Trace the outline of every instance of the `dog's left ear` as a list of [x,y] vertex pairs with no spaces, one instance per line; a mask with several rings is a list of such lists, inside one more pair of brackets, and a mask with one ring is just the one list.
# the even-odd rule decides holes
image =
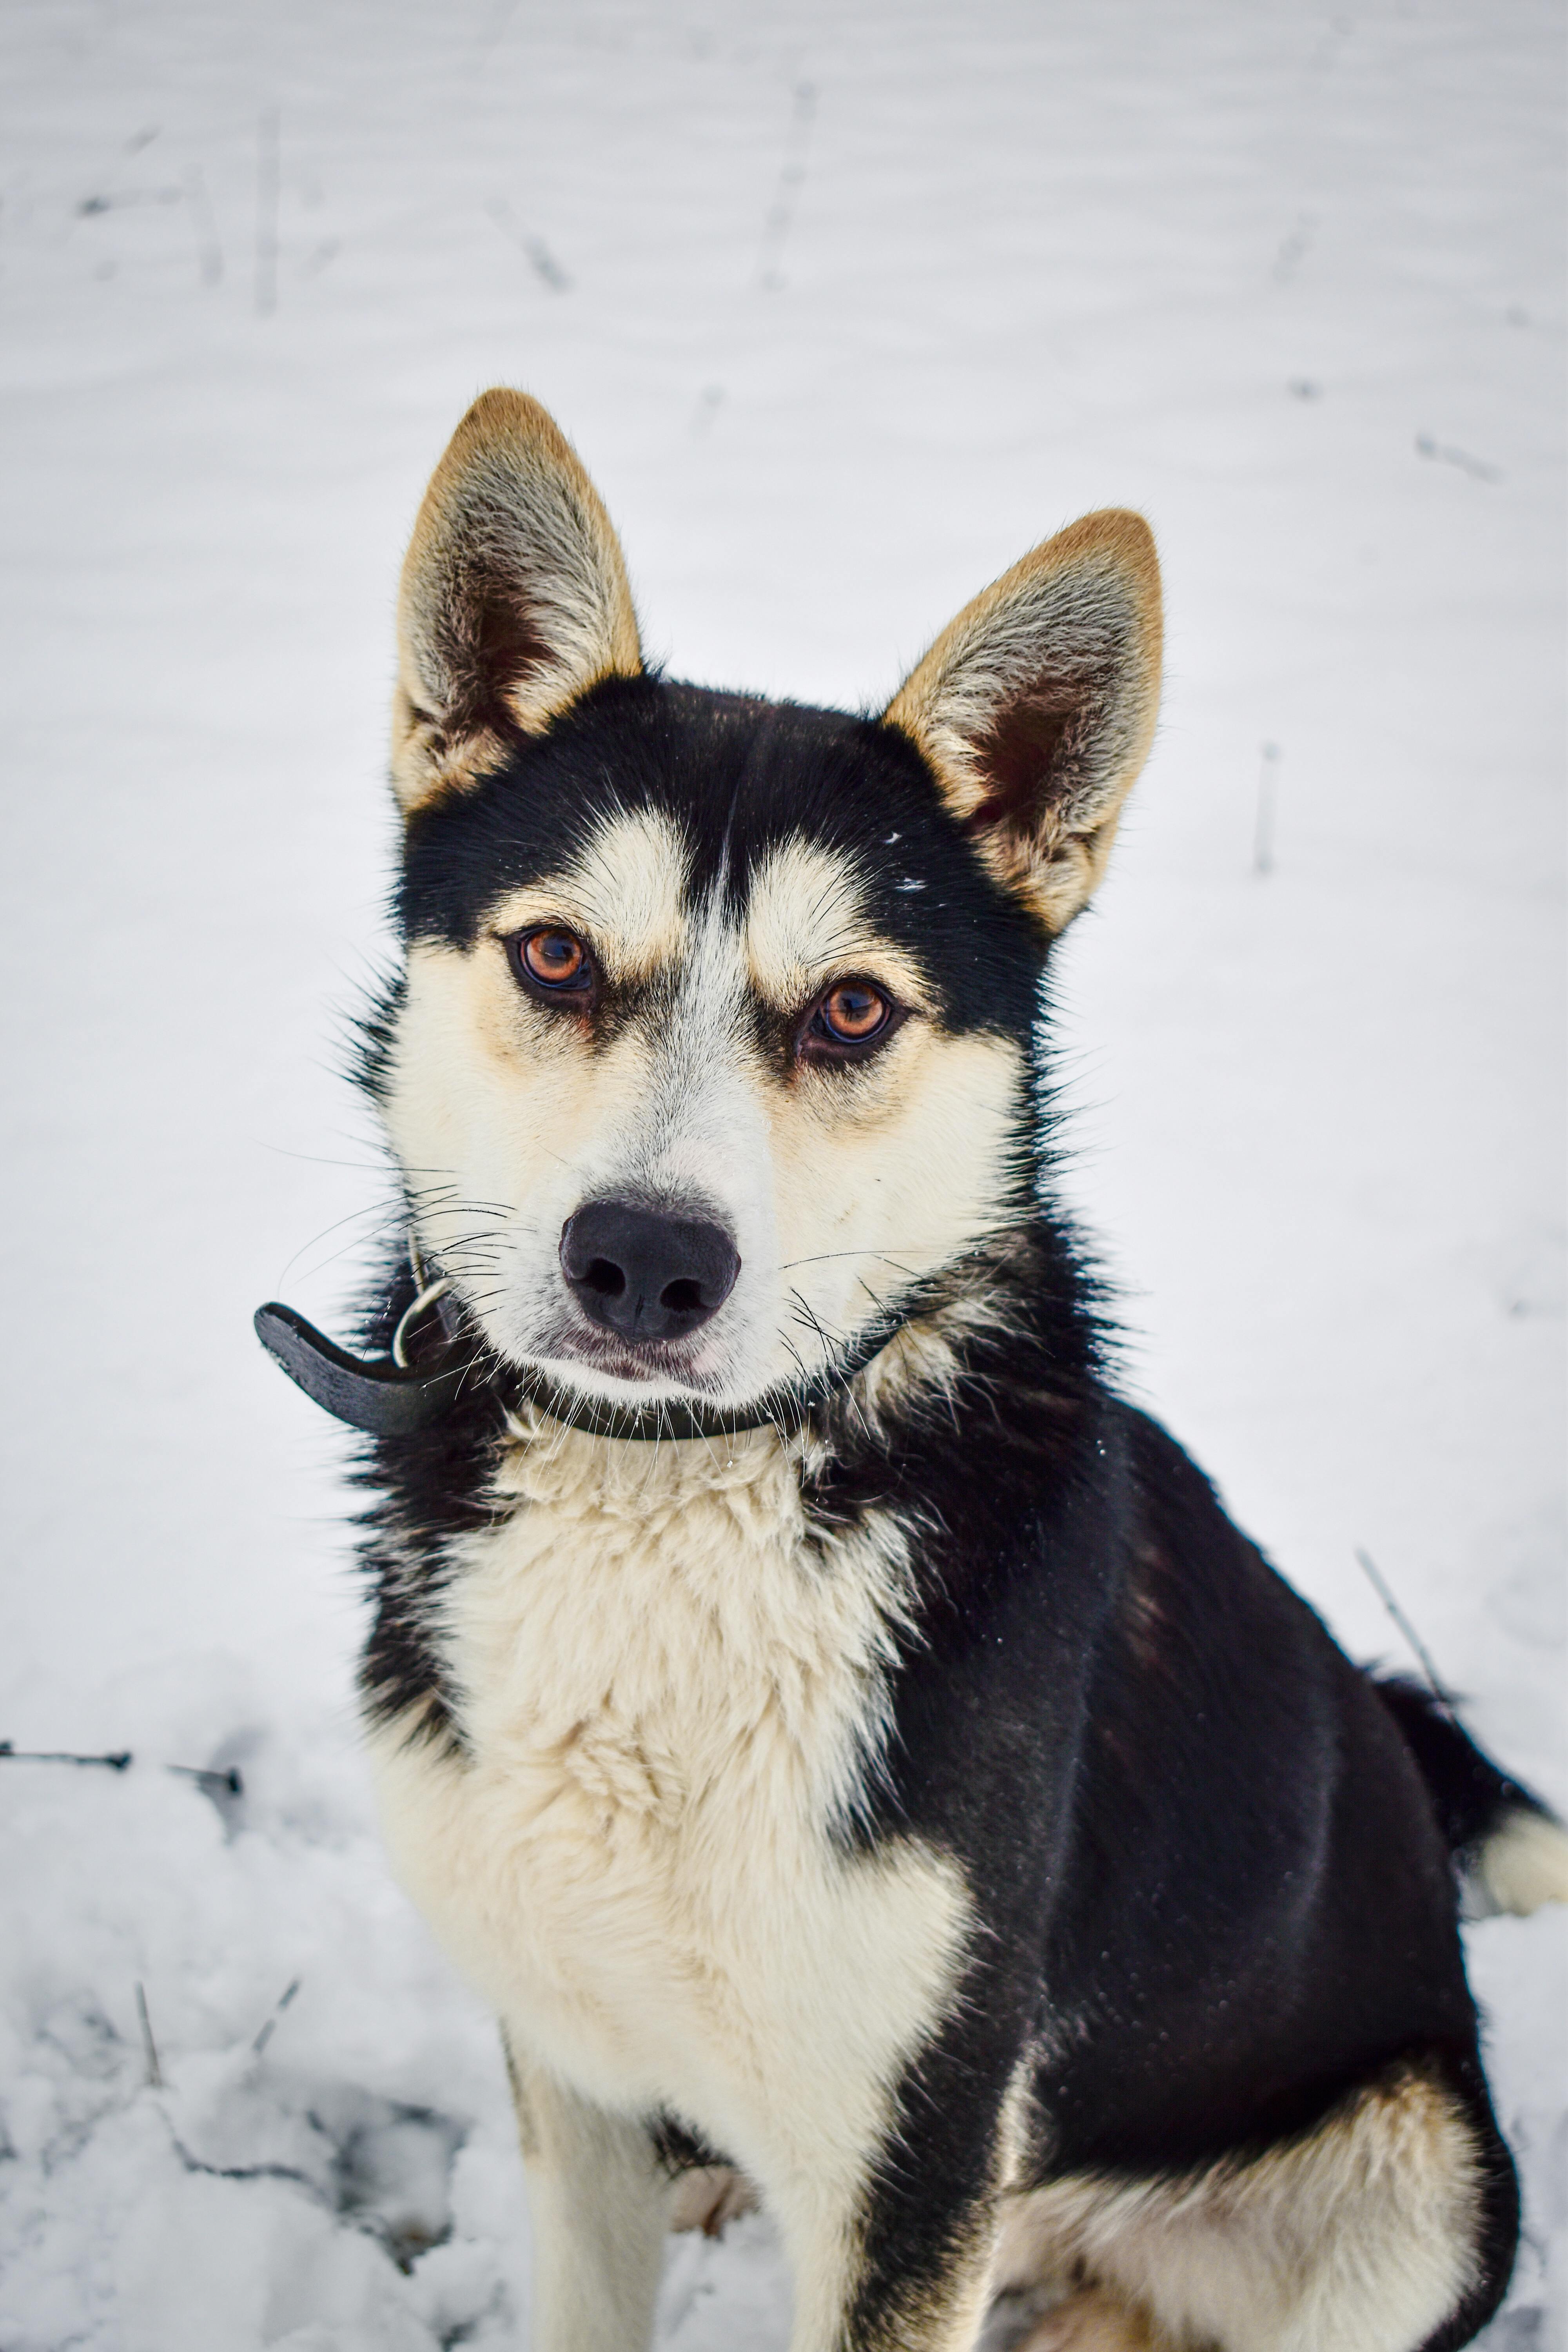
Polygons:
[[637,677],[642,667],[637,628],[620,547],[608,516],[579,459],[542,406],[525,394],[500,387],[479,396],[461,421],[426,492],[404,567],[398,603],[398,677],[394,710],[392,781],[405,815],[445,793],[462,791],[499,765],[516,739],[541,733],[589,688],[608,676]]
[[974,600],[943,632],[889,704],[883,719],[910,736],[927,757],[949,808],[960,818],[992,871],[1052,933],[1059,931],[1085,903],[1103,874],[1124,799],[1149,753],[1157,715],[1163,648],[1160,581],[1152,535],[1142,517],[1126,510],[1105,510],[1084,518],[1035,550]]

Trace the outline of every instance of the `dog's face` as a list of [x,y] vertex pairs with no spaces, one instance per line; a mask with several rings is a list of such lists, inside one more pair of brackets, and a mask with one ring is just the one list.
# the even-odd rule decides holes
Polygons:
[[620,552],[590,484],[546,416],[520,394],[489,394],[466,418],[429,489],[404,575],[394,773],[408,821],[401,903],[408,961],[378,1087],[422,1241],[502,1357],[623,1404],[678,1398],[731,1410],[852,1359],[887,1328],[922,1278],[953,1265],[1026,1212],[1033,1169],[1034,1016],[1047,940],[1092,887],[1152,730],[1158,668],[1158,589],[1146,529],[1131,516],[1094,517],[1027,559],[948,630],[879,721],[668,686],[643,675]]
[[502,1352],[617,1397],[680,1392],[731,1403],[841,1355],[923,1274],[946,1263],[1018,1213],[1038,945],[1027,919],[983,870],[906,741],[874,725],[643,682],[609,681],[471,791],[441,800],[410,826],[407,992],[390,1072],[387,1114],[427,1241]]

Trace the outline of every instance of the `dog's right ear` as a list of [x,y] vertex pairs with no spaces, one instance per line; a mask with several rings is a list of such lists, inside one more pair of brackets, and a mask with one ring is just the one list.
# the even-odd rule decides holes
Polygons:
[[543,408],[526,394],[502,388],[482,394],[461,421],[425,494],[402,574],[397,617],[399,675],[395,695],[392,769],[395,788],[405,817],[441,794],[464,789],[498,766],[518,737],[541,733],[591,686],[609,675],[637,677],[642,669],[637,627],[620,547],[605,509],[574,453]]

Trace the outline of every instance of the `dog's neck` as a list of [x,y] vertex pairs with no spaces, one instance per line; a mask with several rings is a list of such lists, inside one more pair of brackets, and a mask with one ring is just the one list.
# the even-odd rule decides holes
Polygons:
[[593,1514],[644,1521],[679,1508],[698,1496],[732,1491],[740,1508],[746,1490],[798,1486],[809,1440],[767,1424],[726,1434],[647,1440],[609,1437],[559,1420],[530,1402],[507,1416],[507,1440],[493,1481],[498,1498],[548,1504],[570,1516]]

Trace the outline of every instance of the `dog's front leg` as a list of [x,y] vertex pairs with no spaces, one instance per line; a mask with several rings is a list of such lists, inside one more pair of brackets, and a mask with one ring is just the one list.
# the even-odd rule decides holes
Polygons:
[[647,2133],[636,2120],[601,2110],[526,2060],[506,2037],[507,2058],[526,2171],[533,2245],[533,2320],[531,2352],[642,2352],[651,2335],[671,2189]]
[[991,2299],[991,2282],[999,2230],[995,2199],[985,2189],[947,2184],[922,2167],[918,2154],[902,2145],[889,2151],[869,2182],[833,2196],[820,2176],[797,2197],[778,2200],[779,2220],[791,2254],[795,2290],[795,2319],[789,2352],[973,2352]]

